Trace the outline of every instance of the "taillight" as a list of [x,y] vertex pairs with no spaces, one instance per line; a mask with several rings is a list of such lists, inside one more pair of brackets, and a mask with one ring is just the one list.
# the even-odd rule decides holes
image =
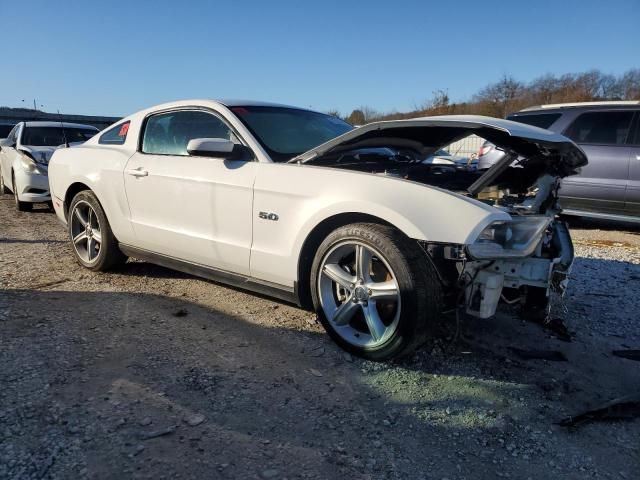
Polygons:
[[493,151],[494,146],[489,144],[490,145],[484,145],[480,147],[478,154],[478,156],[482,156],[488,154],[492,149]]

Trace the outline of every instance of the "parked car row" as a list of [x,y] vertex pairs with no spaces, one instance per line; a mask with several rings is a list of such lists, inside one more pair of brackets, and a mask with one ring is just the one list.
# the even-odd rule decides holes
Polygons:
[[15,201],[16,208],[21,211],[31,210],[33,203],[51,202],[48,177],[48,165],[54,151],[59,148],[78,145],[89,139],[98,133],[98,129],[90,125],[56,122],[31,121],[18,123],[10,131],[4,139],[0,140],[0,193],[6,194],[13,193]]
[[[636,222],[640,222],[640,101],[592,102],[570,104],[545,105],[538,107],[532,107],[510,115],[507,119],[539,127],[563,134],[577,143],[586,152],[589,162],[578,174],[563,180],[560,191],[560,202],[565,214]],[[480,149],[478,164],[479,169],[487,169],[502,159],[507,153],[486,141]]]
[[[434,323],[447,320],[444,312],[457,308],[482,319],[493,315],[500,301],[520,301],[527,309],[546,313],[550,294],[563,293],[574,254],[566,225],[558,219],[557,187],[561,178],[575,174],[587,161],[583,151],[565,136],[513,121],[473,116],[450,116],[372,123],[356,129],[338,118],[304,109],[266,103],[194,100],[163,104],[131,115],[98,134],[92,127],[68,124],[37,125],[30,122],[17,126],[1,144],[3,192],[13,191],[19,210],[29,201],[51,199],[58,219],[66,226],[72,251],[80,265],[96,272],[120,266],[130,256],[273,296],[314,310],[330,336],[346,350],[368,359],[383,360],[410,353],[427,338]],[[454,158],[443,158],[442,148],[473,133],[511,154],[484,172]]]

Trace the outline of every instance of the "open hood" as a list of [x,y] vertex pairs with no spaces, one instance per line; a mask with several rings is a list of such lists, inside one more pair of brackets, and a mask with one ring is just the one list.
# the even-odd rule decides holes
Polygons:
[[555,177],[564,177],[577,173],[579,167],[587,164],[587,158],[583,151],[569,139],[559,134],[539,128],[511,121],[482,116],[464,115],[426,117],[407,120],[388,121],[372,123],[346,133],[298,156],[290,161],[306,164],[323,164],[322,157],[361,148],[384,147],[415,152],[416,158],[426,158],[442,147],[472,134],[488,140],[507,153],[503,159],[477,178],[467,189],[473,195],[486,187],[506,185],[515,190],[525,189],[536,183],[537,179],[546,173]]
[[20,147],[20,151],[21,150],[28,153],[36,162],[42,165],[48,165],[50,159],[57,147],[53,146],[30,146],[24,145]]

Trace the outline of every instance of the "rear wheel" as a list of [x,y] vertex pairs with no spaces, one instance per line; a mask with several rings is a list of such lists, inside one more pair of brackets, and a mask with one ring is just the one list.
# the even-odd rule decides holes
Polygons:
[[440,314],[442,293],[441,286],[433,269],[416,243],[391,227],[375,224],[352,224],[339,228],[331,233],[320,246],[313,263],[311,275],[312,295],[314,306],[321,322],[331,337],[344,349],[356,355],[373,360],[385,360],[409,354],[426,340],[428,325],[435,321]]
[[127,260],[120,250],[111,229],[103,209],[94,193],[90,191],[82,191],[75,196],[70,205],[68,217],[68,228],[74,254],[78,262],[83,266],[94,271],[103,271],[111,269],[122,264]]
[[15,205],[17,210],[23,212],[32,211],[33,204],[29,202],[24,202],[19,200],[17,185],[16,187],[15,175],[12,175],[12,183],[14,198]]

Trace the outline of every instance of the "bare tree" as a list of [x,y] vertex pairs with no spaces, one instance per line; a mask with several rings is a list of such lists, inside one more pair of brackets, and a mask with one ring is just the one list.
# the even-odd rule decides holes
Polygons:
[[629,100],[640,100],[640,69],[631,69],[623,74],[619,82],[622,93],[624,99]]
[[492,106],[496,116],[504,117],[511,112],[514,101],[522,92],[523,88],[523,84],[519,82],[510,76],[504,75],[499,81],[484,88],[474,97],[477,101]]
[[353,125],[363,125],[366,123],[364,114],[361,109],[356,109],[352,111],[350,115],[346,117],[346,121]]
[[382,114],[374,109],[370,107],[366,106],[361,106],[360,109],[363,113],[365,121],[365,123],[369,123],[378,119],[383,116],[382,115]]
[[497,82],[489,85],[482,89],[468,102],[452,102],[446,90],[437,90],[433,92],[431,98],[420,106],[416,105],[414,111],[388,113],[384,115],[368,107],[362,107],[354,111],[347,119],[353,124],[363,124],[376,120],[413,118],[426,115],[457,114],[479,114],[497,117],[505,117],[510,113],[526,107],[543,104],[603,100],[640,100],[640,68],[634,68],[618,76],[604,73],[595,69],[585,72],[564,74],[559,76],[548,74],[537,78],[525,84],[506,74]]

